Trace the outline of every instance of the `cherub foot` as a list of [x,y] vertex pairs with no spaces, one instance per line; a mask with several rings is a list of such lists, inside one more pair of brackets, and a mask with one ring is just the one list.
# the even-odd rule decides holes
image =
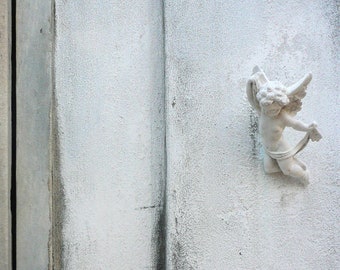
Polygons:
[[307,185],[309,184],[309,171],[307,170],[305,170],[304,174],[300,179],[301,183],[306,186]]
[[278,165],[274,166],[276,165],[272,166],[266,166],[264,167],[265,173],[269,174],[281,172],[281,170]]

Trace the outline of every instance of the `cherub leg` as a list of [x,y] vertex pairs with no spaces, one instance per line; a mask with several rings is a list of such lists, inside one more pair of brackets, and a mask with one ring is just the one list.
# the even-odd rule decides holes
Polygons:
[[300,160],[294,157],[294,160],[300,165],[303,170],[307,170],[306,164],[304,163]]
[[278,164],[284,174],[292,177],[300,179],[304,184],[308,184],[309,183],[308,178],[309,180],[309,173],[305,166],[302,162],[298,161],[293,157],[290,158],[278,161]]
[[265,172],[269,174],[279,172],[281,172],[281,170],[278,165],[276,160],[272,158],[266,153],[264,153],[264,168]]

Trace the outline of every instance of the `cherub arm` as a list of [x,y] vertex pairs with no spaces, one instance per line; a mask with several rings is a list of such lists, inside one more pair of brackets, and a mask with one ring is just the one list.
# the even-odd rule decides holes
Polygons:
[[313,123],[309,125],[306,124],[301,121],[295,119],[286,112],[284,111],[281,112],[281,117],[285,125],[299,131],[303,131],[307,132],[312,130],[317,127],[315,123]]

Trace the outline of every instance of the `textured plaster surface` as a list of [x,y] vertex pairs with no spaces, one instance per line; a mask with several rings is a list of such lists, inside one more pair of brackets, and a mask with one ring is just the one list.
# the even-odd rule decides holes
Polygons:
[[[168,211],[168,269],[336,269],[340,267],[339,186],[340,154],[339,127],[339,8],[334,1],[231,1],[171,1],[165,0],[165,28],[167,108],[168,187],[167,191]],[[265,175],[262,166],[256,115],[251,109],[246,98],[245,86],[252,69],[256,64],[261,66],[269,77],[289,84],[307,72],[313,72],[313,78],[304,101],[304,107],[297,117],[307,122],[316,120],[324,137],[319,143],[312,143],[298,156],[309,165],[311,174],[310,185],[305,188],[294,180],[278,174],[273,176]],[[297,142],[304,134],[296,132],[288,135]]]
[[162,268],[162,240],[161,231],[163,220],[162,193],[164,173],[164,87],[162,13],[161,1],[107,1],[66,1],[56,0],[55,99],[56,117],[55,121],[58,164],[55,181],[60,181],[58,199],[63,205],[62,214],[56,217],[61,237],[60,254],[55,256],[61,258],[59,264],[62,269],[147,269]]
[[10,186],[11,150],[10,136],[11,132],[10,109],[11,85],[11,74],[10,70],[11,66],[10,61],[11,50],[10,37],[11,32],[10,31],[10,1],[6,0],[0,0],[0,269],[7,270],[11,269],[11,226],[10,203]]
[[16,230],[17,236],[17,269],[48,269],[49,259],[49,239],[51,226],[50,215],[50,195],[49,191],[50,177],[50,110],[52,87],[51,75],[52,57],[52,35],[51,18],[52,10],[50,1],[42,0],[24,0],[17,2],[16,26],[17,30],[17,50],[16,54],[17,62],[16,102],[17,114],[16,155],[17,207],[17,226]]

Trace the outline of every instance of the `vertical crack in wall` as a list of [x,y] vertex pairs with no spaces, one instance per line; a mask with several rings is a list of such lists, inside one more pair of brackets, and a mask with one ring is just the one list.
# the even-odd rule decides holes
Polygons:
[[17,202],[16,179],[16,114],[16,60],[17,62],[16,55],[16,0],[12,0],[11,3],[11,195],[10,193],[11,199],[10,203],[11,209],[11,233],[12,237],[11,242],[12,252],[11,250],[12,258],[12,269],[16,270],[16,243],[17,237],[16,233],[17,215],[16,211],[17,207],[16,202]]

